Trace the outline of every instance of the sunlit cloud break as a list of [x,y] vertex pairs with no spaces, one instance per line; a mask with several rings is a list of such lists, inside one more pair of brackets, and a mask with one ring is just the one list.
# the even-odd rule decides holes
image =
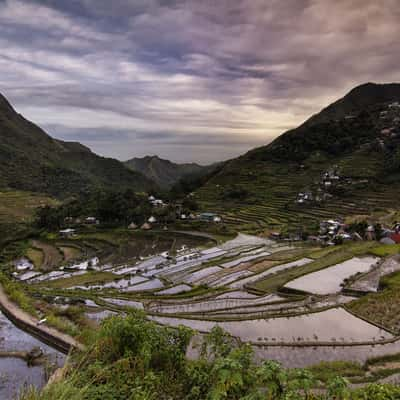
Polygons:
[[177,161],[195,161],[207,163],[236,156],[254,147],[265,144],[284,131],[293,127],[356,85],[369,81],[388,82],[400,80],[399,58],[400,12],[397,0],[341,0],[333,2],[322,0],[238,0],[234,1],[160,0],[0,0],[0,91],[9,98],[17,110],[59,139],[80,141],[101,154],[122,159],[149,154],[156,154]]

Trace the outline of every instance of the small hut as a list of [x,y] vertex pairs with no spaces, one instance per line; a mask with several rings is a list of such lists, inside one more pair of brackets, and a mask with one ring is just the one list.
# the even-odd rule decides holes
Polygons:
[[147,223],[144,223],[141,227],[142,230],[148,230],[152,229],[152,228],[151,224],[150,224],[146,222]]
[[137,229],[139,227],[133,222],[129,224],[128,229],[133,230]]

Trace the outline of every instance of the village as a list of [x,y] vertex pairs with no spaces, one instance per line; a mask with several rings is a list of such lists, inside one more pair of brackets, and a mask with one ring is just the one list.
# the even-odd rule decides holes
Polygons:
[[[145,220],[140,224],[136,221],[130,221],[126,227],[130,230],[142,230],[146,231],[156,229],[169,230],[168,226],[177,222],[187,223],[194,222],[199,222],[207,224],[222,224],[222,219],[217,213],[207,212],[196,213],[188,208],[183,206],[182,202],[178,202],[171,204],[163,200],[152,195],[148,195],[148,203],[152,209],[152,214],[144,218]],[[95,216],[77,217],[73,217],[69,216],[64,219],[65,228],[59,230],[60,236],[67,238],[74,236],[79,228],[94,226],[101,226],[101,220]],[[168,215],[168,220],[166,220],[163,210],[167,210],[167,208],[173,210]]]

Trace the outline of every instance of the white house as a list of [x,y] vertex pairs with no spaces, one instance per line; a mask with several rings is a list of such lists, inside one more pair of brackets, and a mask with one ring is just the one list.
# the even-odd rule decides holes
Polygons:
[[75,229],[69,228],[68,229],[60,230],[59,233],[61,236],[66,237],[70,237],[74,235],[76,231]]

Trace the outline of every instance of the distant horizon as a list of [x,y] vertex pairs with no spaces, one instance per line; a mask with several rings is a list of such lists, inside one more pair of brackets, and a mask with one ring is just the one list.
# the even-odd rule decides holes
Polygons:
[[398,67],[400,12],[397,0],[346,0],[331,2],[320,0],[295,0],[281,1],[245,0],[212,2],[191,0],[114,0],[0,0],[0,90],[20,113],[57,139],[81,142],[99,155],[123,160],[153,154],[178,163],[195,162],[204,165],[237,157],[253,148],[267,144],[284,132],[297,126],[356,86],[368,82],[400,82],[400,71]]

